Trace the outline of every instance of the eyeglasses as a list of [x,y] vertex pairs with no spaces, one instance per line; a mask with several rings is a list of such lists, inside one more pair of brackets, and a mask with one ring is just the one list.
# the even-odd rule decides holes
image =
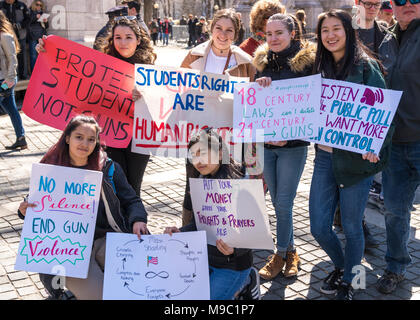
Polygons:
[[[393,2],[394,2],[396,6],[404,6],[407,2],[407,0],[393,0]],[[420,3],[420,0],[409,0],[410,3],[414,5]]]
[[40,3],[36,3],[35,6],[40,7],[42,7],[42,4]]
[[[365,2],[361,0],[360,0],[360,4],[361,2],[365,8],[369,9],[373,7],[376,9],[379,9],[380,8],[382,3],[381,2],[375,3],[369,2]],[[406,0],[402,0],[404,1]]]

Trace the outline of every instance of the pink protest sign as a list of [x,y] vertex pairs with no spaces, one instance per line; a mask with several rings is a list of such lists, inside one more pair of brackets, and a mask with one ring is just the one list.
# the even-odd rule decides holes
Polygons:
[[126,62],[57,36],[49,36],[45,41],[45,52],[39,54],[25,97],[22,109],[26,115],[39,122],[58,129],[63,130],[72,117],[78,114],[84,114],[94,116],[102,129],[101,136],[103,142],[112,147],[126,147],[131,140],[134,108],[134,103],[131,98],[134,85],[134,66]]

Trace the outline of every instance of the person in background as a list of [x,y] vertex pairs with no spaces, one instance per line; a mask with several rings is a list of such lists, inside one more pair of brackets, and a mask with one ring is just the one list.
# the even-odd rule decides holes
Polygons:
[[302,34],[305,39],[307,33],[306,28],[306,14],[304,10],[302,9],[299,10],[297,10],[295,15],[296,17],[299,21],[301,25],[302,30]]
[[383,1],[382,2],[381,7],[378,15],[377,18],[380,21],[384,21],[387,23],[388,27],[389,28],[393,27],[396,23],[397,22],[394,17],[393,12],[392,6],[391,5],[391,1],[387,0]]
[[277,13],[285,13],[285,8],[280,1],[276,0],[258,0],[253,6],[250,13],[250,30],[252,34],[251,37],[242,42],[239,47],[251,56],[253,56],[255,51],[261,44],[265,43],[265,31],[266,25],[268,18]]
[[196,40],[196,27],[195,27],[198,22],[198,21],[197,17],[193,18],[195,17],[191,14],[189,14],[188,25],[189,38],[188,43],[188,47],[192,47],[195,46]]
[[158,23],[157,18],[154,18],[152,22],[151,22],[149,26],[151,34],[151,37],[154,45],[156,46],[156,44],[158,37],[159,31],[159,27]]
[[234,44],[238,46],[244,41],[245,30],[244,25],[242,21],[242,16],[240,12],[237,13],[241,22],[240,25],[240,30],[238,35],[238,39],[236,40]]
[[185,15],[182,15],[181,19],[180,20],[180,25],[187,25],[188,24],[186,19]]
[[16,105],[14,88],[16,84],[17,78],[16,72],[18,63],[17,59],[17,55],[20,49],[19,42],[14,32],[13,27],[2,11],[0,11],[0,86],[0,104],[2,108],[10,117],[16,136],[16,141],[12,145],[6,146],[6,150],[27,149],[27,143],[25,137],[25,133],[21,117]]
[[196,26],[196,44],[198,45],[205,42],[209,39],[209,34],[208,25],[206,20],[204,16],[200,17],[199,23]]
[[38,39],[42,38],[42,36],[47,35],[47,30],[49,25],[48,23],[48,19],[43,19],[43,21],[38,21],[42,15],[45,11],[45,6],[43,0],[34,0],[30,7],[30,22],[28,28],[28,36],[29,46],[30,62],[31,72],[33,72],[34,67],[38,54],[35,49],[35,47],[38,43]]
[[171,32],[172,28],[172,27],[167,16],[164,20],[165,21],[161,22],[161,27],[163,38],[163,45],[168,45],[169,41],[169,36]]
[[140,27],[144,29],[149,36],[150,34],[150,32],[147,26],[140,15],[141,5],[139,1],[131,0],[126,0],[121,2],[127,6],[128,10],[128,13],[127,11],[128,16],[135,16]]
[[174,24],[173,19],[172,17],[169,17],[168,22],[169,20],[170,28],[170,39],[173,40],[173,28]]
[[27,27],[30,20],[29,11],[25,3],[20,1],[14,0],[5,0],[0,2],[0,8],[13,26],[14,31],[19,41],[20,49],[17,57],[18,59],[18,76],[19,80],[23,80],[27,79],[27,62],[26,64],[27,56],[26,51],[27,31]]

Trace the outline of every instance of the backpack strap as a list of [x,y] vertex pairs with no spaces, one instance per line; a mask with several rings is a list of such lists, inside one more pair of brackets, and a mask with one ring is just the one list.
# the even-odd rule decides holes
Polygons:
[[107,220],[112,229],[117,232],[122,232],[122,231],[118,225],[113,217],[109,207],[109,205],[102,187],[101,192],[101,194],[104,205],[107,218]]
[[111,160],[110,159],[111,163],[110,168],[109,167],[108,173],[108,177],[111,184],[115,193],[116,194],[117,194],[115,186],[113,179],[113,175],[115,171],[115,166],[113,161]]

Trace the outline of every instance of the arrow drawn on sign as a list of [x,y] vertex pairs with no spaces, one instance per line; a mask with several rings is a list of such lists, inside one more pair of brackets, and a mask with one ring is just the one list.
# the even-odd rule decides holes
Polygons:
[[123,271],[125,269],[124,265],[125,267],[126,258],[124,258],[122,259],[123,265]]
[[141,239],[139,240],[134,240],[128,241],[128,242],[124,244],[124,246],[128,245],[130,243],[134,242],[138,242],[140,244],[145,240]]
[[276,136],[276,132],[274,130],[273,133],[268,134],[264,134],[264,136],[270,136],[270,135],[274,137]]
[[166,296],[169,300],[169,298],[178,296],[184,293],[190,286],[189,286],[186,288],[181,292],[175,295],[174,295],[170,293],[169,292]]
[[183,244],[185,248],[189,248],[188,243],[185,243],[179,240],[171,239],[167,241],[175,241],[179,242]]
[[145,295],[142,294],[138,294],[140,293],[134,292],[134,291],[130,289],[129,285],[126,281],[124,284],[124,288],[125,287],[131,292],[136,295],[143,296]]

